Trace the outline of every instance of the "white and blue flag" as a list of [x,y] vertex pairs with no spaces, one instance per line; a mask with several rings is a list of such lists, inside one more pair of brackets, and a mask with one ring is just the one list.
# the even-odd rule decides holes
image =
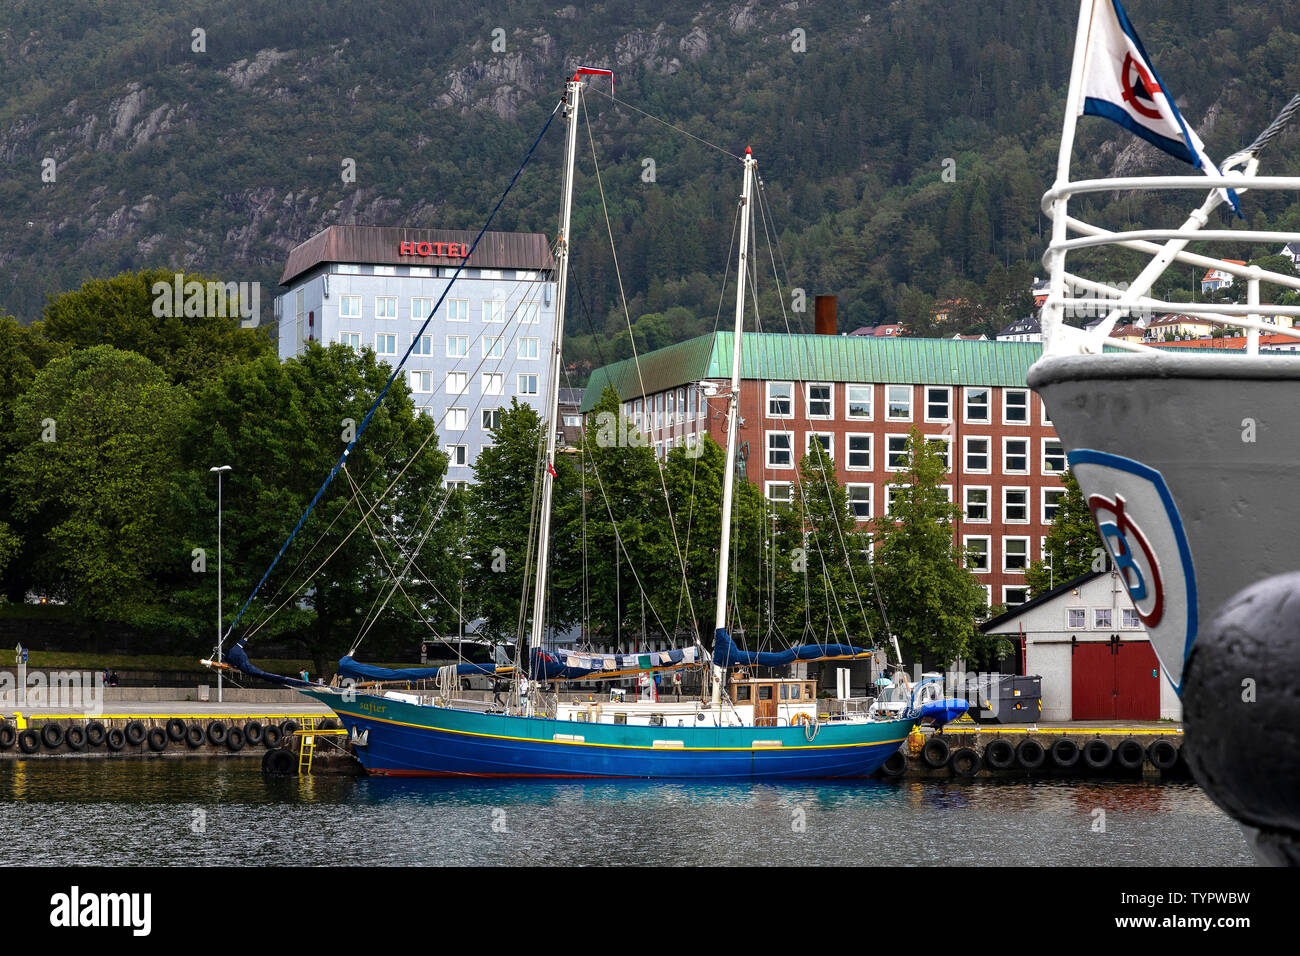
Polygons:
[[[1202,170],[1211,178],[1221,175],[1195,131],[1188,126],[1174,104],[1174,98],[1160,78],[1119,0],[1093,0],[1083,71],[1080,115],[1090,114],[1110,119],[1162,150]],[[1234,210],[1240,215],[1235,191],[1229,189],[1222,192]]]

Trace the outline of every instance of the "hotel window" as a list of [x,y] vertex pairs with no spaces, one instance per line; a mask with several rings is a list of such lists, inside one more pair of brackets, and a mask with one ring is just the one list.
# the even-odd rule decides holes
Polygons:
[[1060,439],[1042,439],[1043,455],[1042,474],[1058,474],[1064,471],[1066,467],[1066,457]]
[[1003,604],[1009,608],[1027,603],[1028,598],[1028,588],[1023,586],[1003,586]]
[[670,426],[674,424],[675,420],[675,396],[673,392],[668,392],[666,396],[666,423]]
[[766,482],[766,496],[769,501],[788,504],[792,502],[793,498],[793,485],[789,482]]
[[965,517],[968,522],[990,522],[990,487],[966,486],[963,490]]
[[846,385],[847,395],[847,419],[871,420],[872,414],[873,385]]
[[829,418],[833,417],[832,385],[820,383],[809,383],[806,388],[807,418]]
[[1003,473],[1014,473],[1027,474],[1029,470],[1028,449],[1029,443],[1028,439],[1017,439],[1003,438]]
[[857,521],[864,521],[872,518],[872,484],[846,484],[846,489],[848,505],[851,512]]
[[951,420],[951,388],[927,386],[925,390],[926,401],[925,412],[925,422],[947,422]]
[[1054,521],[1065,493],[1064,489],[1058,488],[1043,488],[1042,493],[1042,523],[1049,524]]
[[492,431],[496,429],[500,426],[500,414],[501,410],[499,408],[481,409],[481,419],[482,429],[486,431]]
[[483,373],[481,377],[481,390],[484,395],[500,395],[504,394],[504,375],[501,373]]
[[1027,523],[1029,518],[1028,488],[1009,488],[1003,488],[1003,511],[1004,521],[1008,523]]
[[518,374],[517,384],[518,386],[518,394],[523,395],[538,395],[538,375],[535,373]]
[[468,336],[460,335],[449,335],[446,341],[446,353],[447,357],[459,358],[467,356],[468,348]]
[[663,393],[659,393],[655,398],[655,428],[662,427],[664,423],[664,401],[665,397]]
[[468,381],[469,373],[452,371],[447,374],[446,385],[446,390],[448,394],[460,394],[465,393],[468,389]]
[[693,420],[696,416],[696,389],[692,388],[687,389],[687,403],[688,401],[687,416],[688,420]]
[[965,442],[965,455],[964,470],[969,473],[990,473],[990,439],[986,437],[966,437]]
[[793,384],[786,382],[768,382],[767,387],[767,417],[780,418],[791,417],[793,401]]
[[1109,608],[1094,608],[1094,628],[1100,630],[1110,629],[1112,626],[1112,610]]
[[481,269],[479,272],[479,278],[484,278],[499,279],[503,277],[502,270],[494,269]]
[[362,297],[358,295],[343,295],[340,299],[340,306],[339,317],[342,319],[357,318],[361,318],[362,305],[361,307]]
[[963,540],[967,559],[966,567],[976,573],[989,573],[989,560],[990,538],[986,536],[964,536]]
[[909,464],[909,458],[907,450],[908,435],[902,434],[886,435],[887,448],[886,470],[897,471],[906,470]]
[[906,490],[908,486],[904,485],[885,485],[885,498],[886,516],[893,516],[897,502]]
[[1139,618],[1137,610],[1133,608],[1122,609],[1122,627],[1135,629],[1141,627],[1141,622]]
[[806,435],[806,451],[811,454],[813,450],[812,446],[815,441],[820,444],[827,459],[834,460],[834,437],[832,433],[809,432]]
[[339,332],[339,343],[349,346],[358,351],[361,349],[361,336],[359,332]]
[[397,297],[393,296],[380,296],[375,299],[376,306],[375,313],[377,319],[397,319]]
[[772,468],[788,468],[793,466],[793,432],[769,432],[766,437],[767,449],[767,467]]
[[433,336],[428,335],[422,336],[413,336],[412,347],[412,354],[426,356],[433,354],[432,340]]
[[450,460],[449,463],[452,466],[465,466],[467,463],[467,456],[468,446],[463,444],[446,445],[446,449]]
[[433,381],[433,373],[428,371],[412,371],[410,374],[410,387],[413,392],[422,393],[429,393],[434,390]]
[[1029,565],[1029,539],[1021,537],[1003,537],[1003,572],[1015,572],[1024,571]]
[[846,438],[847,448],[847,468],[851,470],[872,470],[872,436],[868,434],[848,434]]
[[1028,405],[1028,391],[1023,389],[1005,389],[1004,397],[1003,424],[1024,425],[1029,424]]
[[886,421],[911,421],[912,386],[908,385],[887,385],[886,390]]
[[926,436],[926,444],[932,450],[938,451],[942,457],[944,466],[945,473],[951,471],[951,438],[944,436]]
[[[434,268],[425,266],[409,266],[408,275],[414,277],[434,277]],[[428,313],[427,311],[423,314],[427,317]]]
[[468,311],[469,301],[464,299],[449,299],[447,302],[447,321],[452,322],[464,322],[468,321]]
[[642,413],[643,399],[637,399],[634,404],[633,419],[634,424],[639,431],[642,426]]
[[521,338],[517,340],[517,358],[524,359],[538,359],[538,346],[539,340],[536,338]]
[[463,431],[467,426],[467,409],[459,407],[453,407],[448,409],[445,424],[448,429],[454,431]]
[[989,407],[990,403],[990,389],[982,387],[977,388],[971,387],[965,389],[965,406],[964,419],[966,423],[988,423],[990,419]]
[[359,275],[361,271],[360,265],[356,264],[339,264],[334,268],[337,274]]
[[429,317],[433,309],[434,300],[427,298],[413,298],[411,301],[411,319],[422,322]]
[[500,336],[483,336],[481,343],[484,358],[502,358],[504,353],[503,350],[503,338]]
[[519,316],[519,324],[525,325],[536,324],[539,322],[539,305],[535,302],[524,302],[520,307],[518,312]]
[[505,321],[505,317],[504,302],[500,300],[485,300],[483,304],[483,321],[486,323],[501,323]]
[[1067,611],[1067,628],[1070,630],[1081,630],[1086,628],[1086,608],[1069,608]]
[[397,336],[393,333],[377,333],[375,339],[375,351],[377,355],[384,356],[394,356],[397,352]]
[[396,276],[396,267],[389,265],[375,265],[373,268],[373,274],[383,276]]
[[686,390],[678,388],[677,393],[677,409],[679,421],[686,422],[688,417],[686,407]]

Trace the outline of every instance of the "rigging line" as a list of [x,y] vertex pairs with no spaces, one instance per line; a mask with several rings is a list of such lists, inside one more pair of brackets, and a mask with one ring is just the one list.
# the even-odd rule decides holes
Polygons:
[[[646,394],[645,384],[640,364],[625,294],[601,176],[590,123],[586,111],[585,100],[580,100],[583,107],[583,117],[588,133],[595,174],[602,205],[621,302],[629,335],[633,361],[642,395]],[[687,598],[697,642],[700,634],[695,623],[695,612],[684,561],[677,533],[676,523],[661,466],[655,468],[663,494],[675,551],[684,585],[688,588]]]
[[[308,583],[325,567],[341,547],[362,524],[359,520],[349,533],[338,546],[326,557],[324,561],[313,570],[283,603],[275,608],[253,626],[243,640],[247,640],[254,636],[262,627],[291,602],[294,597],[305,588]],[[430,441],[437,437],[438,429],[442,426],[451,410],[450,405],[435,423],[434,427],[388,486],[379,496],[376,500],[375,505],[386,499],[396,486],[410,466],[417,460],[427,447]],[[528,297],[524,297],[501,328],[500,339],[504,337],[511,324],[519,314],[521,306],[532,302]],[[484,355],[478,363],[470,374],[477,375],[488,362],[489,356]],[[478,411],[487,395],[481,393],[479,399],[474,405],[473,410]],[[326,530],[308,552],[308,557],[324,538],[328,532],[328,527]],[[495,373],[500,373],[501,363],[505,361],[504,354],[498,358]],[[277,590],[274,600],[282,592],[288,581]],[[507,370],[514,367],[514,363],[517,359],[517,352],[515,358],[511,358],[511,364]],[[459,359],[448,374],[456,370],[460,363]],[[523,283],[523,279],[515,283],[518,289]],[[415,338],[418,339],[422,333],[423,326],[421,331],[416,333]],[[305,561],[307,556],[304,556],[298,567]],[[447,288],[449,291],[453,284],[449,283]],[[522,323],[517,323],[517,329],[522,326]],[[436,313],[437,304],[433,309]],[[330,528],[335,523],[331,522]]]
[[218,646],[231,634],[291,543],[367,428],[373,416],[409,357],[418,338],[426,329],[479,243],[507,197],[514,187],[537,147],[563,104],[562,99],[551,112],[541,130],[470,247],[469,253],[461,261],[447,286],[433,307],[401,360],[393,370],[387,382],[364,417],[352,439],[300,518],[297,524],[219,641]]
[[615,97],[593,88],[589,92],[594,92],[610,100],[614,103],[632,110],[648,118],[690,138],[710,148],[718,151],[739,161],[743,162],[743,157],[698,136],[686,130]]

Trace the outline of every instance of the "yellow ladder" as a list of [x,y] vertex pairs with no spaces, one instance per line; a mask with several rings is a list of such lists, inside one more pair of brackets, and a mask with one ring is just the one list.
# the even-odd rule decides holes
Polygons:
[[300,739],[298,774],[301,776],[310,774],[315,750],[315,731],[316,717],[303,717],[303,727],[298,732]]

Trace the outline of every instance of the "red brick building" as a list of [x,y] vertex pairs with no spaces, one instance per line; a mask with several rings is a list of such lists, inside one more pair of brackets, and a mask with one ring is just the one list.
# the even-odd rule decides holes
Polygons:
[[[1042,352],[1038,344],[933,339],[746,333],[742,350],[739,450],[742,473],[772,501],[789,501],[798,463],[812,440],[821,442],[835,462],[838,480],[846,487],[853,512],[861,522],[887,513],[907,435],[913,426],[928,438],[947,446],[949,496],[963,508],[954,530],[956,542],[974,555],[972,565],[993,604],[1025,601],[1024,569],[1041,555],[1061,489],[1066,458],[1041,400],[1024,385],[1027,369]],[[732,333],[714,333],[640,356],[640,373],[631,359],[595,370],[585,394],[583,412],[592,410],[607,386],[616,390],[626,416],[645,433],[661,459],[675,445],[692,445],[704,431],[724,443],[725,397],[731,375]]]

